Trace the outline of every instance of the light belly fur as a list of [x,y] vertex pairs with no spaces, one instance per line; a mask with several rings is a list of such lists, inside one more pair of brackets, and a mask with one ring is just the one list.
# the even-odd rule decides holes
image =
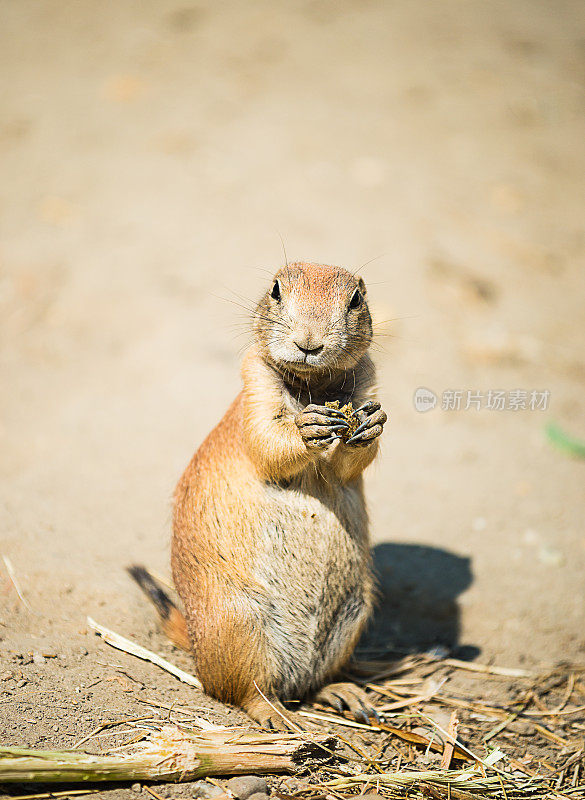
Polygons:
[[[260,618],[275,681],[274,690],[282,699],[299,698],[321,685],[340,664],[368,617],[371,603],[372,585],[366,511],[358,486],[337,488],[324,494],[322,486],[301,486],[284,488],[272,485],[265,486],[262,520],[253,575],[261,586]],[[312,493],[310,488],[321,489]]]

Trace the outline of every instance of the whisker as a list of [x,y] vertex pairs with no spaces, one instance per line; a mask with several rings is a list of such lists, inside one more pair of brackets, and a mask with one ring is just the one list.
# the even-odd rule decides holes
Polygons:
[[370,264],[379,259],[386,256],[388,254],[385,252],[374,257],[367,261],[356,269],[352,274],[355,277],[356,274]]
[[279,230],[277,232],[280,239],[284,256],[285,260],[285,264],[288,269],[289,265],[285,246],[283,238]]
[[373,322],[373,325],[377,325],[386,324],[392,322],[405,320],[410,319],[416,319],[420,318],[420,315],[410,315],[408,316],[404,316],[386,319],[384,320],[377,320]]

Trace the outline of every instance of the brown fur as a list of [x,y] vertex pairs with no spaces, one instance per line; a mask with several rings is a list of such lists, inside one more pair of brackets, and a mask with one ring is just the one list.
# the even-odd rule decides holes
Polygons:
[[[372,597],[368,532],[361,473],[376,455],[383,418],[372,440],[357,448],[337,440],[323,447],[310,436],[314,428],[307,404],[351,399],[354,409],[375,395],[374,370],[367,353],[372,331],[363,282],[340,268],[296,263],[277,273],[278,288],[271,287],[259,304],[255,317],[255,342],[242,363],[243,390],[195,454],[174,492],[172,563],[174,582],[183,602],[197,673],[206,691],[222,701],[244,707],[255,719],[264,720],[267,712],[256,687],[270,698],[293,699],[317,690],[337,672],[349,658],[369,615]],[[361,305],[354,309],[348,305],[357,289]]]
[[167,620],[161,620],[161,626],[166,636],[175,646],[188,652],[191,652],[191,642],[188,631],[185,617],[177,608],[173,608]]

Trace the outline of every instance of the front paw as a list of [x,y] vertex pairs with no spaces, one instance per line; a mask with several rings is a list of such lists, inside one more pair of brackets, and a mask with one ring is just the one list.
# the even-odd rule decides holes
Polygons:
[[348,430],[349,425],[343,413],[333,408],[314,404],[310,404],[296,416],[295,421],[306,447],[312,450],[322,450],[338,439],[342,438],[343,433]]
[[380,402],[370,400],[354,411],[354,415],[360,420],[360,424],[351,436],[345,442],[346,445],[356,447],[364,447],[369,445],[382,434],[384,424],[387,420],[387,415],[381,408]]

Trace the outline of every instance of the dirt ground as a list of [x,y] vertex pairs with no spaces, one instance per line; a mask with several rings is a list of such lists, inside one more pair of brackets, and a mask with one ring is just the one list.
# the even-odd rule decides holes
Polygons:
[[[367,477],[375,558],[383,595],[369,642],[414,652],[442,644],[461,657],[533,669],[585,658],[585,462],[569,458],[546,441],[545,425],[552,420],[574,435],[585,439],[585,226],[585,11],[580,0],[397,2],[130,2],[0,2],[0,152],[2,163],[0,190],[0,555],[8,558],[27,604],[20,600],[0,559],[0,742],[69,746],[106,718],[136,711],[140,696],[216,709],[209,719],[227,719],[219,706],[154,668],[111,650],[86,631],[86,615],[190,667],[157,633],[151,613],[123,569],[135,560],[168,574],[170,495],[184,465],[238,390],[246,311],[282,260],[281,235],[289,257],[362,268],[381,333],[376,348],[383,404],[389,415],[382,455]],[[488,410],[488,391],[550,392],[547,410]],[[437,394],[437,408],[420,414],[412,403],[417,386]],[[443,391],[463,391],[461,410],[442,410]],[[483,393],[482,408],[466,408],[468,391]]]

